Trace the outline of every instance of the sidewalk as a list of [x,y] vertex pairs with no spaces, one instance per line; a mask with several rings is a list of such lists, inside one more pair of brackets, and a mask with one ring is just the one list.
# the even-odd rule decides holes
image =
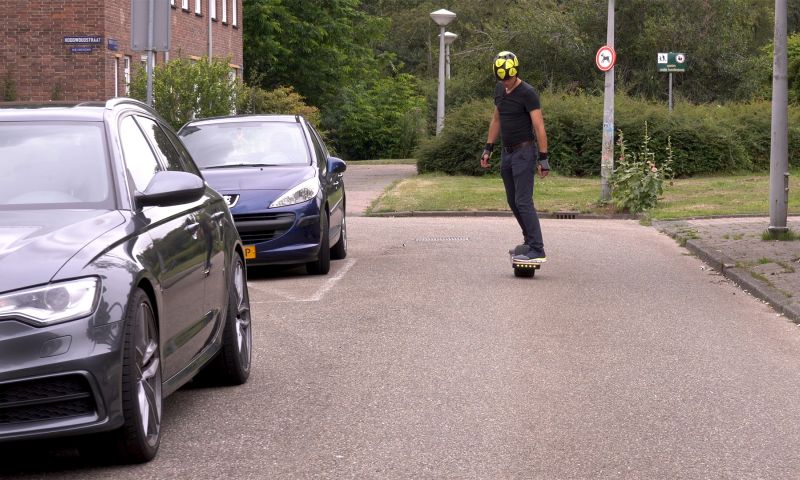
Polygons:
[[[652,226],[674,238],[691,252],[736,283],[747,292],[767,302],[777,311],[796,323],[800,323],[800,241],[763,241],[762,234],[769,227],[769,217],[749,217],[745,218],[726,218],[668,221],[654,221]],[[800,233],[800,217],[795,216],[788,219],[788,227],[796,233]]]

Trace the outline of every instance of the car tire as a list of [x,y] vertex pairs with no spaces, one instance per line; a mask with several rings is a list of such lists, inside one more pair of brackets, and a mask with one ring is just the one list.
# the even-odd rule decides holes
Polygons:
[[225,385],[240,385],[246,383],[250,374],[252,354],[252,344],[251,315],[245,265],[241,257],[237,253],[234,257],[231,269],[232,273],[228,290],[228,303],[225,324],[223,328],[221,349],[217,356],[201,371],[197,378],[202,384]]
[[306,269],[309,274],[324,275],[329,274],[331,253],[329,237],[329,218],[327,212],[323,211],[320,217],[320,227],[321,231],[320,238],[321,238],[319,251],[317,260],[306,263]]
[[137,288],[134,293],[124,320],[122,375],[122,403],[124,422],[122,427],[115,432],[117,452],[120,460],[126,463],[144,463],[154,458],[160,445],[163,406],[160,352],[158,333],[154,311],[149,298],[142,289]]
[[337,260],[344,259],[347,255],[347,238],[346,219],[346,215],[347,214],[343,213],[341,228],[341,232],[340,237],[338,241],[331,249],[331,258]]

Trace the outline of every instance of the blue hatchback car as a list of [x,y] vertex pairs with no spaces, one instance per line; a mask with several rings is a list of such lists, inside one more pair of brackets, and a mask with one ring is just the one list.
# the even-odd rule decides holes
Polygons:
[[253,115],[210,118],[189,122],[178,133],[209,184],[226,198],[245,247],[246,260],[249,265],[303,264],[312,275],[329,273],[331,259],[342,259],[347,255],[346,200],[343,178],[347,163],[330,155],[323,141],[312,125],[301,116],[289,115]]

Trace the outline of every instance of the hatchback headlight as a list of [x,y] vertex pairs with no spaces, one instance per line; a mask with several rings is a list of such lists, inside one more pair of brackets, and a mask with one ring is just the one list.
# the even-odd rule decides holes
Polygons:
[[289,206],[304,202],[312,199],[316,197],[320,190],[320,183],[317,177],[313,177],[295,186],[282,195],[271,204],[270,208]]
[[71,320],[87,316],[94,312],[98,302],[100,282],[98,278],[92,277],[75,280],[61,282],[11,293],[0,296],[0,318],[18,317],[30,320],[40,325],[48,325]]

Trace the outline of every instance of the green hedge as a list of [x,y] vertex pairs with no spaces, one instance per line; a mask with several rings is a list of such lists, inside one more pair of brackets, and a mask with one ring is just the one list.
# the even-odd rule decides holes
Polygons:
[[[767,102],[731,105],[692,105],[679,103],[671,115],[665,105],[648,102],[617,94],[615,109],[615,131],[622,130],[631,146],[640,143],[647,121],[653,151],[663,152],[670,136],[674,155],[673,169],[677,176],[745,171],[765,171],[769,169],[771,118],[771,104]],[[602,134],[603,97],[543,92],[542,101],[552,168],[561,174],[579,176],[599,175]],[[452,174],[480,175],[486,173],[478,164],[478,158],[484,144],[493,107],[491,100],[476,100],[448,113],[442,135],[425,140],[416,153],[420,173],[437,171]],[[790,159],[800,155],[800,110],[792,108],[790,112]],[[490,173],[496,173],[500,156],[496,148]]]

